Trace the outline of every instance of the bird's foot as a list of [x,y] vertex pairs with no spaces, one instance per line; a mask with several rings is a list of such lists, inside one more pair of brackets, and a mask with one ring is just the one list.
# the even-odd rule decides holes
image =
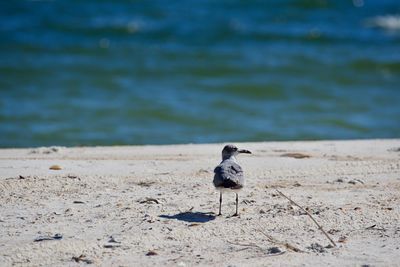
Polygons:
[[217,216],[222,216],[221,212],[220,214],[219,212]]
[[231,216],[233,217],[240,217],[238,213],[236,213]]

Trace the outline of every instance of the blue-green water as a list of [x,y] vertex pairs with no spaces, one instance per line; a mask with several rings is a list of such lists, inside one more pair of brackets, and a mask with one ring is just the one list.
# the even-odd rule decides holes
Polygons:
[[0,7],[0,147],[17,147],[55,145],[88,145],[202,143],[209,142],[400,137],[400,4],[399,0],[369,1],[288,0],[260,1],[126,1],[66,1],[1,1]]

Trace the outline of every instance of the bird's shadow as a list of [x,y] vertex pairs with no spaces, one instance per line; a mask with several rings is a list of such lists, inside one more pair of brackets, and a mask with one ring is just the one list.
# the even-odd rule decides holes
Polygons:
[[187,211],[189,212],[184,212],[178,213],[174,215],[159,215],[160,218],[170,219],[174,219],[182,221],[190,222],[195,223],[205,223],[213,220],[217,217],[212,213],[208,212],[195,212]]

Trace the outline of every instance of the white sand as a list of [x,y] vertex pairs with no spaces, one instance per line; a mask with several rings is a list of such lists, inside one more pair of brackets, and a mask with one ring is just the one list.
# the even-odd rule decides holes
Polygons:
[[[240,155],[238,159],[244,170],[247,181],[246,188],[240,193],[240,217],[229,217],[235,212],[234,194],[224,194],[223,216],[217,217],[210,213],[218,212],[218,194],[212,186],[213,169],[219,162],[223,144],[201,145],[148,146],[20,149],[0,149],[0,266],[65,266],[86,265],[84,261],[76,262],[71,258],[83,255],[80,259],[91,261],[93,265],[112,266],[272,266],[327,265],[362,266],[400,266],[400,140],[244,143],[235,145],[252,151],[254,155]],[[328,248],[321,252],[308,248],[314,243],[327,247],[329,242],[307,215],[277,194],[273,187],[277,188],[310,211],[337,244],[337,248]],[[271,242],[262,232],[282,242],[286,242],[304,251],[303,253],[295,252],[276,242]],[[58,234],[64,237],[60,240],[33,241],[36,237]],[[311,158],[297,159],[281,155],[294,152],[306,154]],[[270,247],[279,247],[285,254],[272,256],[267,252]],[[63,170],[49,170],[51,165],[59,165]],[[111,236],[119,243],[109,242]],[[151,250],[157,255],[145,255]]]

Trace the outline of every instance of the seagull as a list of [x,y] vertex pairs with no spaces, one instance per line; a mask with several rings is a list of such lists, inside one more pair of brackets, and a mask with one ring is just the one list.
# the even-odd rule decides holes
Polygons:
[[244,179],[243,172],[241,167],[236,160],[236,156],[240,153],[244,153],[251,154],[251,152],[247,150],[241,149],[239,150],[235,145],[229,144],[224,147],[222,151],[222,161],[214,170],[214,176],[213,183],[216,189],[220,191],[220,196],[219,211],[218,216],[222,215],[221,214],[222,198],[222,192],[227,191],[234,191],[236,194],[236,213],[232,216],[238,216],[238,191],[243,188],[244,184]]

